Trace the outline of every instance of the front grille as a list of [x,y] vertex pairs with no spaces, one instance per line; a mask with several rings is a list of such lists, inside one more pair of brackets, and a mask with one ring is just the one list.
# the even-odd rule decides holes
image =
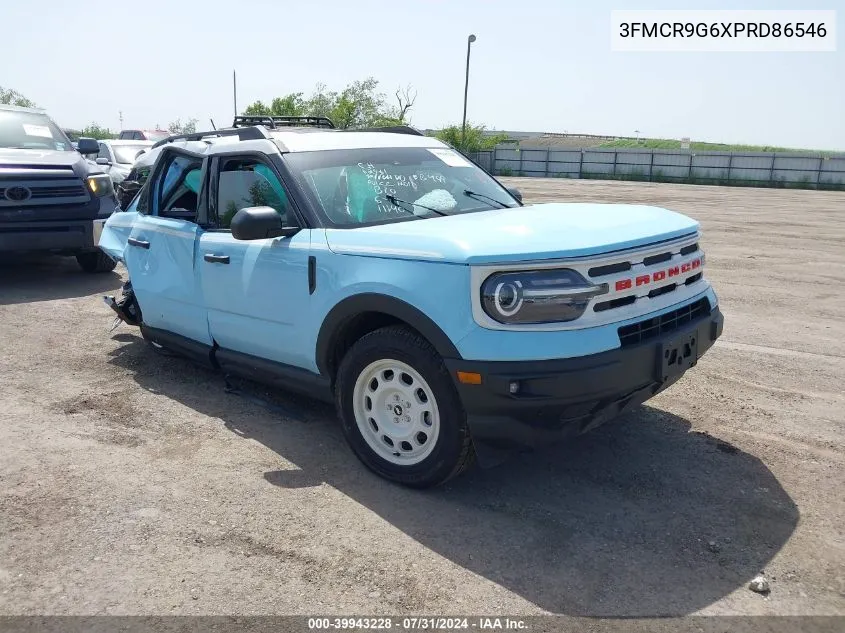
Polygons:
[[84,188],[80,185],[72,185],[68,186],[36,187],[32,189],[32,194],[31,199],[41,199],[61,197],[65,197],[84,196],[86,192]]
[[[49,204],[80,204],[88,202],[90,198],[86,188],[78,178],[70,179],[61,179],[16,181],[7,179],[0,180],[0,207],[22,207]],[[21,201],[11,200],[6,196],[6,191],[19,187],[25,187],[30,191],[27,199]]]
[[[620,260],[593,266],[587,269],[587,277],[598,283],[606,283],[610,290],[607,297],[599,297],[593,305],[593,311],[598,313],[632,306],[639,302],[663,297],[692,285],[702,280],[702,273],[690,267],[681,272],[682,264],[695,264],[696,268],[704,268],[704,253],[700,251],[700,244],[696,241],[679,247],[676,242],[668,244],[658,244],[645,251],[637,251]],[[648,308],[644,307],[641,312],[647,312]]]
[[607,301],[596,303],[593,309],[596,312],[606,311],[605,310],[618,308],[635,303],[636,299],[636,295],[631,295]]
[[649,291],[647,296],[650,298],[654,298],[673,291],[677,288],[677,284],[673,283]]
[[673,331],[709,315],[712,310],[708,298],[703,298],[698,301],[655,317],[619,328],[618,333],[622,347],[629,347]]
[[649,266],[668,261],[672,259],[672,252],[667,252],[647,257],[643,259],[643,263],[645,266]]
[[600,277],[630,270],[632,266],[630,262],[620,262],[618,263],[595,267],[589,269],[588,274],[591,277]]

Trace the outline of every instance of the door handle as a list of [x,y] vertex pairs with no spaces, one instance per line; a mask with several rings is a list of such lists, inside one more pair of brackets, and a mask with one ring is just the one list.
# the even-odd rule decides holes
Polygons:
[[135,238],[129,237],[128,242],[129,244],[140,248],[149,249],[150,245],[149,241],[140,240]]
[[204,256],[204,260],[211,263],[230,264],[230,259],[228,255],[219,255],[207,253]]

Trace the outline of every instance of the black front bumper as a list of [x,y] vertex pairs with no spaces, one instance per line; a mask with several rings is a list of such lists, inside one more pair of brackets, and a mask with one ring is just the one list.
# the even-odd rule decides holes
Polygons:
[[64,252],[73,253],[96,249],[96,242],[94,232],[94,220],[72,220],[59,222],[28,222],[0,223],[0,252]]
[[[662,332],[643,342],[588,356],[556,360],[508,362],[494,362],[447,359],[446,364],[454,380],[468,417],[468,422],[479,461],[482,466],[491,465],[503,459],[513,450],[527,450],[587,431],[644,402],[675,382],[708,350],[722,333],[723,317],[718,307],[712,309],[708,309],[705,314],[670,331]],[[481,374],[481,384],[465,384],[457,380],[458,371]]]
[[53,252],[73,254],[97,249],[97,227],[116,210],[116,199],[113,195],[99,198],[95,198],[83,205],[70,205],[66,207],[48,205],[17,209],[4,207],[0,211],[0,252]]

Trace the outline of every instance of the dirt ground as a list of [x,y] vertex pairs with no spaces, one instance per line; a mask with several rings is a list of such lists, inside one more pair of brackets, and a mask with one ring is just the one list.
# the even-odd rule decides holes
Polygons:
[[[443,488],[417,493],[388,483],[367,472],[345,446],[331,408],[276,393],[284,414],[225,391],[222,377],[152,351],[130,326],[107,332],[112,320],[99,295],[117,290],[124,275],[83,276],[72,259],[37,259],[0,266],[0,614],[529,614],[549,612],[593,616],[708,614],[845,615],[845,195],[838,193],[588,181],[508,179],[531,201],[554,200],[653,203],[686,213],[702,222],[708,274],[719,295],[726,318],[724,336],[692,372],[648,405],[576,441],[487,470],[474,470]],[[769,596],[752,593],[746,584],[761,571],[772,583]]]

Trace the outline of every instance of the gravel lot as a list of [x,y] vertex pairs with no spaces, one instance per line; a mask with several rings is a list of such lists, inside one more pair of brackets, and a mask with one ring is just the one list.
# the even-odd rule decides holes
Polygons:
[[[274,396],[286,415],[225,392],[222,378],[180,360],[158,356],[126,325],[108,334],[111,318],[99,295],[119,289],[123,274],[81,275],[72,259],[52,258],[2,263],[0,278],[0,613],[9,614],[528,614],[549,612],[594,616],[689,614],[845,614],[845,292],[845,195],[838,193],[588,181],[507,179],[523,190],[527,201],[553,200],[653,203],[684,212],[702,221],[709,277],[719,293],[726,319],[725,334],[694,371],[648,405],[574,442],[485,471],[475,470],[441,489],[414,493],[368,474],[345,445],[331,409],[279,393]],[[746,585],[761,571],[772,583],[769,596],[750,592]]]

